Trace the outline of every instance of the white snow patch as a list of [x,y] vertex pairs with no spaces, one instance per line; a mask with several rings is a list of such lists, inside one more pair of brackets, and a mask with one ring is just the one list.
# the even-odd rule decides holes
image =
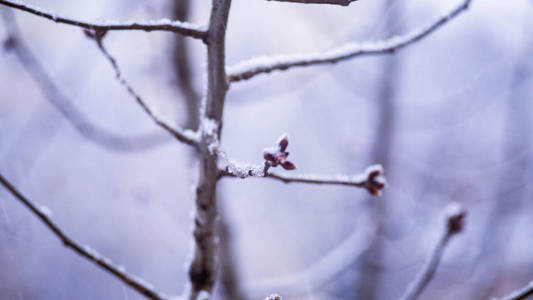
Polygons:
[[47,206],[41,205],[40,206],[36,208],[40,211],[39,212],[48,217],[50,217],[52,214],[52,212]]

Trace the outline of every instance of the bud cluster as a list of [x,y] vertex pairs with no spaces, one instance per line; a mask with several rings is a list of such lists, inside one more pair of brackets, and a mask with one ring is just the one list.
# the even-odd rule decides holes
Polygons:
[[263,155],[265,161],[265,165],[268,165],[270,167],[275,167],[280,165],[286,170],[293,170],[297,167],[291,162],[286,159],[290,153],[286,151],[288,144],[288,138],[286,135],[282,135],[279,139],[277,143],[277,147],[269,148],[265,149]]

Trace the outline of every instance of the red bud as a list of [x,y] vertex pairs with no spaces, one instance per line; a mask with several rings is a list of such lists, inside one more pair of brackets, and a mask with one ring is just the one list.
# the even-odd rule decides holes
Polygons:
[[292,162],[288,161],[284,161],[282,164],[282,167],[286,170],[292,170],[296,169],[296,167]]

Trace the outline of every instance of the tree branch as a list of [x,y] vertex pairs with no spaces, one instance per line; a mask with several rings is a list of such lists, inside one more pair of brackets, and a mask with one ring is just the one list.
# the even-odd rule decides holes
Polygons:
[[178,140],[194,147],[198,147],[199,137],[196,132],[189,130],[183,130],[180,128],[174,128],[158,117],[123,76],[116,60],[107,50],[104,46],[102,39],[105,34],[105,30],[102,36],[98,37],[98,30],[92,33],[90,32],[86,33],[90,36],[92,34],[100,50],[108,61],[109,61],[115,71],[116,77],[119,82],[136,101],[154,122],[173,136]]
[[525,286],[519,289],[514,291],[508,295],[500,299],[501,300],[522,300],[527,298],[528,297],[533,295],[533,281],[531,281]]
[[249,79],[259,74],[265,73],[269,73],[276,70],[286,70],[293,67],[309,66],[323,64],[335,63],[360,56],[371,55],[378,55],[391,54],[420,40],[426,37],[464,11],[468,8],[472,0],[464,0],[461,4],[448,13],[440,17],[432,23],[415,30],[403,36],[392,37],[382,41],[358,43],[349,43],[322,53],[306,54],[283,55],[268,57],[260,57],[249,60],[227,68],[228,78],[228,82],[235,82]]
[[207,51],[207,93],[202,102],[201,111],[201,142],[199,146],[200,163],[199,168],[199,178],[196,188],[196,192],[193,236],[195,244],[194,255],[189,269],[190,289],[188,296],[189,300],[197,300],[200,296],[205,295],[210,298],[215,281],[218,263],[216,258],[217,238],[216,226],[218,213],[217,209],[216,192],[218,173],[218,156],[212,147],[212,143],[219,140],[222,126],[223,110],[228,84],[226,80],[225,63],[225,38],[229,12],[232,0],[212,0],[212,5],[209,24],[208,35],[206,39]]
[[374,165],[367,168],[364,173],[355,176],[337,175],[330,176],[324,175],[298,174],[300,175],[281,175],[269,172],[269,168],[258,165],[248,165],[239,163],[229,159],[225,159],[226,166],[220,170],[220,177],[226,177],[239,178],[243,179],[249,177],[259,177],[268,178],[281,181],[285,183],[298,183],[340,185],[359,187],[364,188],[373,195],[380,195],[383,188],[386,188],[386,181],[383,175],[384,171],[381,165]]
[[467,213],[464,207],[458,203],[452,203],[445,208],[444,215],[445,223],[437,244],[419,273],[414,280],[408,287],[401,299],[402,300],[413,300],[417,299],[429,282],[430,282],[434,275],[444,250],[452,236],[462,231]]
[[356,0],[266,0],[269,1],[290,2],[296,3],[309,4],[331,4],[336,5],[347,6],[353,2],[358,1]]
[[176,21],[172,21],[165,19],[155,21],[137,22],[123,22],[107,21],[95,23],[78,20],[58,15],[24,3],[19,1],[5,0],[0,0],[0,5],[6,6],[27,12],[53,21],[59,23],[67,24],[87,29],[98,30],[138,30],[150,32],[151,31],[166,31],[178,33],[182,35],[204,40],[206,37],[206,30],[201,26],[185,22]]
[[66,235],[61,228],[52,221],[46,210],[41,208],[29,199],[25,197],[0,173],[0,184],[4,186],[11,194],[23,204],[37,217],[63,242],[64,246],[69,248],[84,258],[92,262],[108,272],[115,277],[147,298],[156,300],[169,299],[167,296],[160,294],[154,290],[151,284],[145,282],[144,280],[126,272],[121,267],[114,264],[107,258],[100,255],[89,247],[81,245]]
[[27,72],[34,80],[46,98],[58,111],[74,128],[78,133],[94,143],[112,151],[125,152],[131,152],[144,151],[172,141],[167,136],[161,133],[132,137],[119,135],[109,131],[93,123],[79,110],[74,106],[73,101],[66,96],[56,84],[51,77],[45,70],[26,44],[18,30],[15,19],[9,10],[3,10],[3,15],[8,34],[8,50],[13,50],[21,64]]

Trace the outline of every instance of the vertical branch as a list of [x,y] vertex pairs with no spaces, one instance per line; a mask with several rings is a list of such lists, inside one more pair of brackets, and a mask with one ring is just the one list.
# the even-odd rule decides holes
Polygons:
[[[395,119],[395,111],[396,83],[398,79],[398,61],[394,55],[384,58],[383,73],[381,81],[378,86],[377,119],[378,125],[375,134],[375,138],[371,156],[372,163],[380,163],[390,173],[390,162],[389,158],[393,141],[393,131]],[[362,255],[361,276],[356,285],[356,293],[362,299],[374,300],[378,298],[378,294],[381,274],[380,262],[383,254],[383,238],[378,235],[369,249]],[[378,228],[382,228],[386,226],[384,223],[387,218],[387,197],[385,196],[378,201],[372,201],[368,202],[371,207],[371,213]],[[399,4],[391,0],[386,0],[383,11],[387,11],[390,6],[395,6],[390,10],[390,15],[386,17],[386,36],[393,35],[399,18],[398,13],[398,9]]]
[[193,260],[190,266],[189,273],[191,286],[189,299],[197,299],[202,291],[210,295],[214,285],[217,267],[216,254],[216,220],[217,216],[216,187],[218,173],[216,152],[210,150],[211,143],[220,137],[223,109],[225,97],[228,87],[225,70],[225,35],[231,0],[213,0],[207,39],[207,94],[202,107],[202,140],[199,148],[200,160],[199,180],[196,189],[196,213],[194,219],[194,234],[195,248]]
[[[185,124],[182,126],[185,128],[196,130],[199,124],[199,116],[198,112],[200,96],[193,87],[192,78],[191,58],[187,40],[183,35],[176,35],[175,37],[173,53],[173,62],[178,86],[183,96],[185,106],[187,112]],[[187,21],[190,13],[190,0],[173,0],[173,19],[178,20],[183,22]]]
[[453,202],[446,207],[443,214],[445,219],[444,225],[439,238],[438,242],[420,271],[415,278],[409,285],[400,299],[403,300],[416,300],[421,294],[425,288],[432,279],[436,271],[444,251],[451,237],[461,232],[465,225],[467,213],[466,209],[459,202]]

